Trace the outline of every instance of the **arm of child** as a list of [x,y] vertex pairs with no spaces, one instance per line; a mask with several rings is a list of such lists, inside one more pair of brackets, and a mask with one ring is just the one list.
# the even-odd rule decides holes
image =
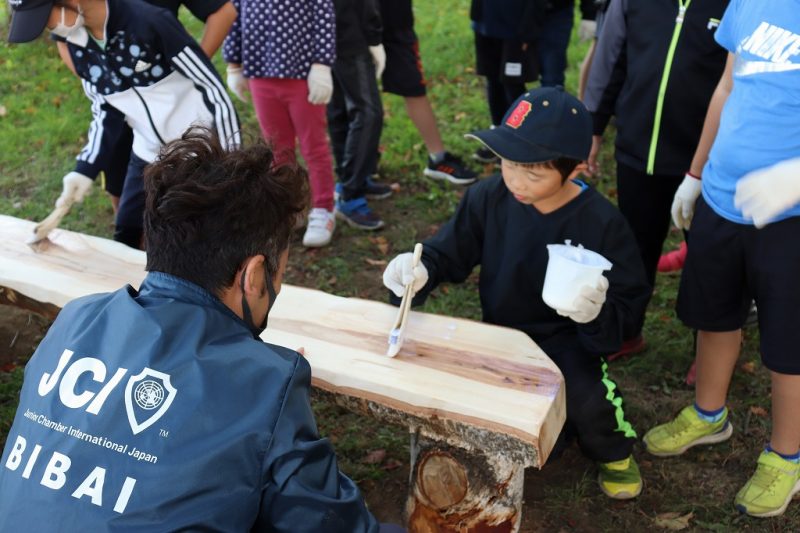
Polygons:
[[592,114],[593,122],[593,143],[588,162],[590,171],[593,175],[598,171],[597,158],[605,128],[614,112],[617,100],[627,75],[627,59],[626,50],[627,30],[624,10],[625,4],[620,0],[611,1],[606,15],[602,33],[598,39],[584,94],[584,103]]
[[[421,266],[427,275],[427,280],[415,294],[412,305],[421,305],[433,289],[443,282],[458,283],[463,282],[480,262],[483,246],[484,227],[488,205],[486,194],[488,179],[467,189],[453,216],[439,230],[434,236],[423,242],[423,250]],[[399,304],[399,298],[391,294],[390,303]]]
[[733,67],[735,58],[735,54],[729,53],[723,74],[710,100],[700,139],[687,174],[675,194],[671,209],[674,225],[680,229],[689,230],[696,202],[701,192],[699,180],[701,176],[718,131],[721,113],[726,101],[733,88]]

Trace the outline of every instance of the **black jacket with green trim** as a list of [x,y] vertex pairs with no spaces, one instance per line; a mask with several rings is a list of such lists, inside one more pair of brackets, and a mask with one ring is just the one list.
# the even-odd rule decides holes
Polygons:
[[[730,0],[683,0],[686,9],[680,33],[676,31],[679,8],[679,0],[611,0],[606,13],[587,85],[584,102],[593,115],[595,136],[602,134],[612,115],[616,116],[616,160],[628,166],[652,174],[681,175],[688,169],[699,139],[709,101],[724,69],[727,51],[715,42],[714,33]],[[663,95],[659,97],[660,87],[665,83]],[[674,40],[674,53],[669,53]]]

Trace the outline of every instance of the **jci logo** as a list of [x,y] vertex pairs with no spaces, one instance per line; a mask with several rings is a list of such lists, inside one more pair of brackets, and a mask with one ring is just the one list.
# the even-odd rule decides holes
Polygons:
[[[108,370],[101,360],[90,357],[80,358],[70,364],[74,351],[64,349],[54,372],[43,374],[38,387],[39,396],[46,396],[58,386],[58,395],[61,402],[67,407],[75,409],[85,408],[86,412],[97,415],[111,393],[119,384],[129,370],[121,367],[106,381]],[[127,415],[133,433],[137,434],[149,427],[164,415],[173,401],[177,392],[171,384],[169,375],[145,367],[140,374],[129,378],[125,391],[125,403]],[[77,391],[78,383],[85,374],[90,375],[92,380],[103,385],[98,391],[86,389]]]
[[175,397],[176,390],[171,384],[169,375],[151,369],[146,367],[141,373],[130,378],[126,387],[125,402],[128,419],[134,434],[137,434],[151,425],[160,418],[168,409]]

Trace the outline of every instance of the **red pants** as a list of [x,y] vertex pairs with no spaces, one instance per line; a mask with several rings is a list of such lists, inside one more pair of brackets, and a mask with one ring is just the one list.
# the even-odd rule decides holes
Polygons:
[[248,81],[254,105],[263,135],[268,142],[272,143],[277,164],[296,162],[295,147],[295,139],[299,139],[300,151],[308,167],[313,206],[333,210],[334,183],[332,157],[327,136],[326,105],[314,105],[308,102],[308,89],[306,80],[270,78],[253,78]]

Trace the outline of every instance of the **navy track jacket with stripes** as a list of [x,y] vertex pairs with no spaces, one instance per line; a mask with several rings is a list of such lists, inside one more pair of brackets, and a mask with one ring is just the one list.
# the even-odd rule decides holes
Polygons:
[[104,48],[91,38],[82,42],[75,39],[67,40],[68,49],[78,74],[83,81],[83,89],[92,102],[93,119],[87,137],[87,143],[79,155],[76,170],[88,176],[95,176],[99,170],[107,167],[104,157],[109,157],[114,151],[103,145],[114,142],[118,129],[126,122],[134,130],[133,152],[148,163],[155,159],[162,145],[181,136],[190,125],[201,124],[214,127],[226,148],[240,145],[240,129],[235,109],[217,72],[198,44],[168,10],[156,7],[139,0],[107,0],[106,39]]

